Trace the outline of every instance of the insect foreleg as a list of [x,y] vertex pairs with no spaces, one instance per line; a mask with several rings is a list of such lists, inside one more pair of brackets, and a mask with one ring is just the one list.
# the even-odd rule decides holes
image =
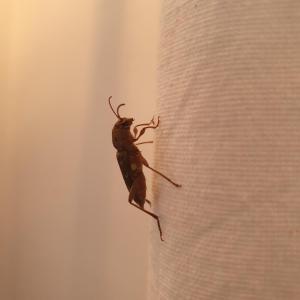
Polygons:
[[149,123],[142,123],[135,126],[134,126],[133,130],[134,134],[135,137],[137,134],[138,130],[137,128],[141,126],[150,126],[152,123],[154,126],[154,115],[153,117]]
[[158,116],[158,120],[156,125],[150,125],[143,128],[141,130],[137,136],[137,130],[136,128],[133,129],[136,129],[136,131],[134,131],[134,137],[135,135],[134,141],[136,141],[145,133],[146,129],[153,128],[151,129],[156,129],[159,125],[159,118]]

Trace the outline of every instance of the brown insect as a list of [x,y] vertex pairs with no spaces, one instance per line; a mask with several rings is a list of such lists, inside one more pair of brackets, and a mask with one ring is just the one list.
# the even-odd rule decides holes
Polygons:
[[[125,105],[124,103],[120,104],[115,112],[111,104],[111,97],[108,98],[109,104],[112,111],[118,119],[112,130],[112,138],[113,146],[118,150],[116,155],[121,172],[129,193],[128,201],[132,205],[153,217],[157,222],[161,240],[163,241],[162,232],[159,217],[155,214],[143,208],[146,201],[151,207],[151,202],[146,199],[146,182],[143,170],[143,166],[147,167],[167,180],[175,186],[179,187],[182,186],[176,183],[160,172],[150,167],[148,163],[141,153],[137,146],[146,143],[154,143],[151,141],[136,143],[145,132],[149,128],[156,129],[159,125],[159,116],[156,125],[154,121],[154,118],[148,123],[139,124],[133,127],[133,135],[130,130],[134,119],[132,118],[121,117],[119,113],[120,107]],[[137,127],[141,127],[140,131]]]

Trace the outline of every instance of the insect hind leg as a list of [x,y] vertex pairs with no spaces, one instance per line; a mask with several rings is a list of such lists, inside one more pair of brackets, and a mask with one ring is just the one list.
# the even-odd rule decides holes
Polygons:
[[[151,216],[155,219],[156,219],[158,227],[160,233],[160,237],[161,241],[164,241],[161,227],[159,217],[155,214],[146,210],[138,205],[134,203],[133,204],[134,197],[137,191],[137,189],[136,191],[137,185],[134,183],[131,188],[130,191],[128,201],[129,203],[138,209]],[[152,203],[149,200],[145,199],[145,200],[148,204],[149,202]]]
[[139,207],[139,206],[132,202],[129,203],[134,206],[140,210],[148,214],[154,218],[155,219],[156,219],[158,227],[160,233],[160,237],[161,241],[164,241],[162,233],[162,231],[159,218],[157,215],[148,211],[143,208]]

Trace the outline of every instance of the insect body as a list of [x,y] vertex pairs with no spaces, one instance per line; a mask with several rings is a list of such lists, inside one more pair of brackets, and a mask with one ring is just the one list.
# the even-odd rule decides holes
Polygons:
[[[133,135],[130,130],[134,120],[133,118],[129,118],[121,117],[119,113],[120,107],[126,104],[120,104],[115,112],[110,102],[111,98],[109,96],[109,104],[112,111],[118,119],[112,130],[112,139],[113,145],[117,150],[117,154],[116,154],[119,166],[121,170],[123,178],[129,192],[129,196],[128,200],[130,204],[148,214],[157,220],[157,222],[161,240],[163,241],[162,232],[159,217],[155,214],[143,208],[146,201],[150,205],[152,205],[150,201],[146,199],[146,182],[143,170],[143,166],[147,167],[167,180],[175,186],[180,188],[180,185],[174,182],[163,174],[149,166],[148,162],[146,160],[142,155],[137,145],[147,143],[152,143],[152,141],[146,142],[136,143],[148,128],[156,129],[159,125],[159,117],[156,125],[153,118],[149,123],[147,123],[136,125],[133,129]],[[138,127],[142,127],[139,131]]]

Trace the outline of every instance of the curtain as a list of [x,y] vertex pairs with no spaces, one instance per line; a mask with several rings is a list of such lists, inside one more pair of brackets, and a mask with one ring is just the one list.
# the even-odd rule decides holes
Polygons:
[[155,178],[153,190],[156,201],[155,210],[160,215],[165,242],[161,243],[157,237],[157,230],[153,231],[151,237],[151,269],[148,299],[172,300],[176,299],[269,300],[299,299],[300,295],[300,130],[300,3],[296,1],[183,1],[165,0],[163,3],[158,86],[159,100],[158,112],[162,120],[155,149],[155,166],[183,185],[178,189],[159,178]]

